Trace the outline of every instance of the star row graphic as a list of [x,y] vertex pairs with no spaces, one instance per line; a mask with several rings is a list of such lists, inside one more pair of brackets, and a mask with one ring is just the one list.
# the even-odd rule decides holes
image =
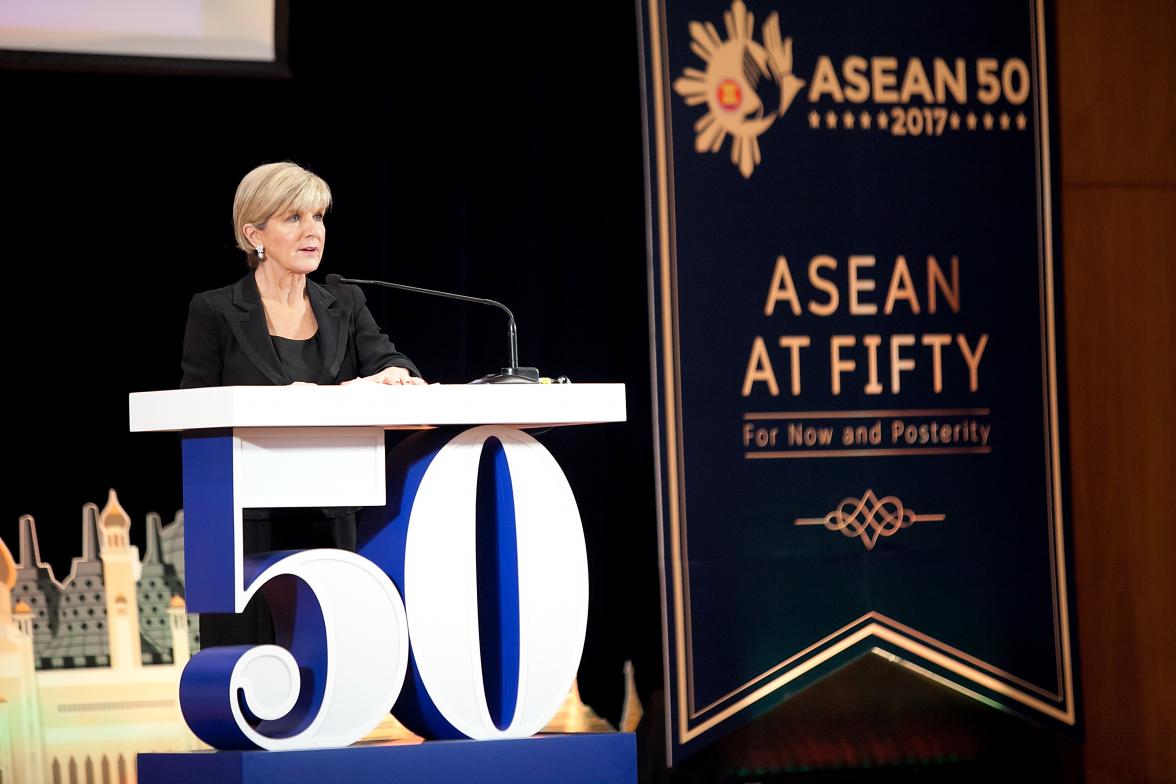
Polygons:
[[[813,129],[858,128],[865,130],[873,128],[884,131],[890,130],[897,135],[903,134],[916,135],[941,135],[945,125],[953,131],[959,131],[963,127],[970,131],[980,128],[987,131],[997,128],[1005,132],[1013,127],[1022,132],[1027,129],[1028,119],[1024,112],[1019,112],[1014,116],[1005,111],[997,114],[986,111],[979,115],[971,111],[963,115],[955,111],[935,115],[928,108],[919,113],[917,109],[910,109],[920,121],[917,125],[909,119],[910,115],[900,111],[897,119],[892,118],[886,111],[880,111],[875,114],[864,110],[858,113],[846,110],[839,113],[831,110],[821,113],[814,109],[808,115],[809,126]],[[927,118],[926,128],[923,123],[925,113]]]

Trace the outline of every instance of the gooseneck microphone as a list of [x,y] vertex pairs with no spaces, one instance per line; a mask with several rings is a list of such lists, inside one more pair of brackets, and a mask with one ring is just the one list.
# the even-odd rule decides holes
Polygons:
[[496,307],[505,312],[508,318],[509,354],[509,366],[501,369],[498,373],[489,374],[471,383],[538,383],[540,374],[535,367],[520,367],[518,363],[517,332],[515,320],[511,311],[503,304],[494,300],[435,290],[385,281],[346,278],[333,273],[326,276],[326,284],[335,285],[342,283],[379,286]]

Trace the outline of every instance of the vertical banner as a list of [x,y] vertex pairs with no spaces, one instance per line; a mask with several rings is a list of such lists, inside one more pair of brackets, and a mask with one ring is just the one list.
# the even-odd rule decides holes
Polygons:
[[669,750],[678,759],[857,656],[879,652],[975,698],[1064,725],[1076,724],[1075,668],[1068,586],[1056,272],[1045,14],[1042,0],[976,0],[946,4],[924,0],[727,0],[638,0],[643,24],[651,247],[651,310],[659,455]]

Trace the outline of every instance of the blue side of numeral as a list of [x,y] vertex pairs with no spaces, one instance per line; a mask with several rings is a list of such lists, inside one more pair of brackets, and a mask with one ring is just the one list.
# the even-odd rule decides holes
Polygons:
[[519,671],[519,600],[517,543],[513,488],[505,451],[498,438],[489,438],[485,443],[479,466],[476,515],[477,579],[480,643],[485,693],[491,716],[497,728],[504,731],[510,724],[515,712]]
[[224,646],[201,650],[187,664],[181,676],[179,692],[181,711],[190,729],[204,742],[217,749],[248,749],[256,747],[238,727],[232,712],[230,699],[237,699],[237,695],[229,695],[229,679],[238,659],[250,650],[252,646]]
[[233,471],[233,436],[228,430],[211,430],[185,435],[182,442],[183,468],[183,496],[186,522],[185,529],[185,555],[186,573],[194,577],[186,581],[185,590],[187,607],[190,612],[235,612],[233,576],[234,556]]

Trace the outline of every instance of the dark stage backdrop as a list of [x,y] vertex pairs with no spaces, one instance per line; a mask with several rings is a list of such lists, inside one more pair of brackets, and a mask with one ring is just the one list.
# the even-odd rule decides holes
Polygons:
[[[7,374],[8,476],[0,516],[0,535],[16,550],[18,515],[35,515],[44,556],[62,577],[81,548],[81,506],[117,489],[142,547],[144,515],[157,510],[167,522],[181,502],[178,438],[127,433],[127,393],[175,387],[187,304],[193,292],[229,284],[246,271],[230,229],[231,200],[240,176],[259,163],[290,158],[324,176],[336,194],[321,273],[383,278],[499,299],[512,307],[520,325],[520,359],[549,375],[628,384],[629,423],[551,432],[542,438],[564,466],[580,502],[588,543],[593,595],[581,687],[585,700],[614,721],[621,708],[623,659],[634,657],[639,690],[645,695],[661,683],[657,564],[650,426],[646,260],[638,43],[634,8],[628,3],[599,5],[572,24],[556,22],[548,5],[531,3],[453,8],[409,4],[379,19],[366,7],[296,2],[290,7],[290,79],[260,79],[7,70],[0,73],[5,280],[4,339],[11,351]],[[457,384],[498,368],[506,358],[505,324],[495,310],[376,291],[368,294],[374,316],[430,380]]]

